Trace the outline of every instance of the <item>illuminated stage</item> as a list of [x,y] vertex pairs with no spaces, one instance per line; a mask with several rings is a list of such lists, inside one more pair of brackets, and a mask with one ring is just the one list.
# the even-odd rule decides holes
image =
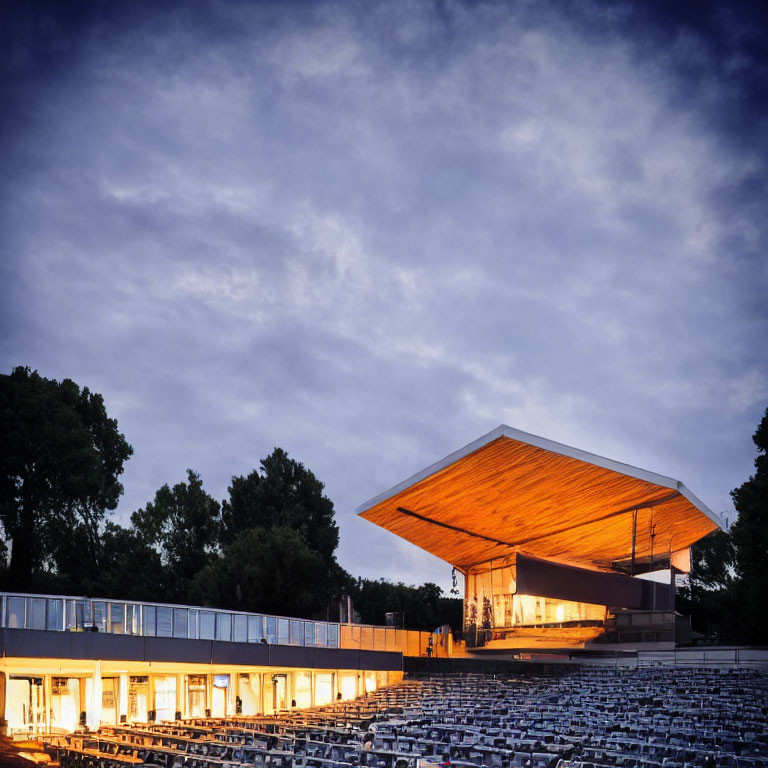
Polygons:
[[535,637],[534,645],[578,647],[597,642],[672,645],[675,639],[674,574],[690,571],[690,545],[720,526],[719,519],[679,481],[516,430],[503,425],[357,508],[360,515],[450,563],[465,576],[464,635],[468,647],[523,647]]

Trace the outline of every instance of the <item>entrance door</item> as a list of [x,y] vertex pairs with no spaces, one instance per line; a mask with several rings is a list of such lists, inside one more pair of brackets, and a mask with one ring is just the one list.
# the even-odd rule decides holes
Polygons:
[[155,694],[155,719],[158,721],[172,721],[175,719],[176,705],[176,676],[159,676],[154,678]]
[[54,676],[51,680],[51,687],[52,701],[51,705],[52,715],[52,727],[72,731],[80,724],[81,702],[81,683],[80,678],[73,678]]
[[228,714],[227,709],[227,702],[230,677],[228,674],[215,674],[213,680],[211,712],[213,717],[224,717]]
[[23,730],[34,732],[47,730],[44,686],[42,677],[11,676],[8,681],[6,709],[6,716],[9,730]]
[[102,695],[101,718],[101,723],[113,725],[118,723],[119,705],[119,678],[111,677],[102,678]]
[[128,696],[128,717],[129,721],[134,722],[146,723],[148,721],[149,699],[149,680],[147,676],[130,676]]
[[261,704],[261,675],[254,673],[243,673],[238,675],[238,695],[240,702],[241,710],[241,714],[248,716],[260,714],[262,709]]
[[205,717],[206,701],[206,677],[203,675],[187,675],[187,713],[189,717],[193,717],[200,718]]
[[285,674],[279,674],[277,675],[273,675],[273,693],[274,697],[273,706],[273,711],[278,711],[282,709],[287,709],[289,704],[288,695],[288,676]]

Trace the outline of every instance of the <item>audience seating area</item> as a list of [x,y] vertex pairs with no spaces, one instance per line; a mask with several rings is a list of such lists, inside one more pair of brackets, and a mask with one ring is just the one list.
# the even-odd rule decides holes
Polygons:
[[63,766],[162,766],[166,768],[223,768],[246,765],[261,768],[427,768],[434,766],[508,768],[768,768],[768,675],[750,669],[639,668],[627,669],[552,667],[551,674],[512,677],[469,675],[447,675],[408,680],[356,700],[315,709],[285,711],[276,716],[193,720],[102,728],[99,732],[47,737],[46,751]]

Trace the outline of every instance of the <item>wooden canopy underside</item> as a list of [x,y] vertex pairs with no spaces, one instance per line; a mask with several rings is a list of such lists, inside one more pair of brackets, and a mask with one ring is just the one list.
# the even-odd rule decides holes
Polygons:
[[632,555],[633,522],[636,512],[635,557],[660,556],[686,548],[719,526],[714,515],[679,482],[501,426],[476,442],[358,508],[361,516],[413,543],[462,570],[521,551],[543,558],[603,569]]

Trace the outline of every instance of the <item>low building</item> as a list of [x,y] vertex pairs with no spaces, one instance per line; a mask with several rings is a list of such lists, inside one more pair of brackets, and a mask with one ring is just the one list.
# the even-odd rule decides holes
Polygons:
[[36,732],[113,724],[194,717],[260,714],[351,699],[403,678],[403,652],[423,653],[430,642],[428,633],[217,610],[200,607],[61,596],[4,593],[0,597],[0,718],[10,731]]

